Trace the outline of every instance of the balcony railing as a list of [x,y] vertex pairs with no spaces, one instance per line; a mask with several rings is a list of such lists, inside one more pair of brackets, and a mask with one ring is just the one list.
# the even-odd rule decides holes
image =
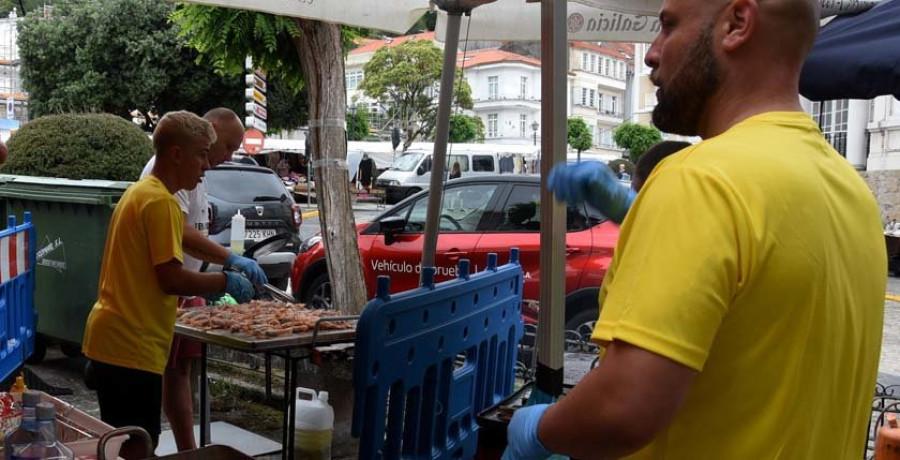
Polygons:
[[520,95],[514,96],[502,96],[498,95],[496,96],[490,96],[486,98],[477,99],[473,99],[473,103],[486,102],[511,101],[519,101],[528,102],[539,103],[542,101],[538,98],[530,97]]

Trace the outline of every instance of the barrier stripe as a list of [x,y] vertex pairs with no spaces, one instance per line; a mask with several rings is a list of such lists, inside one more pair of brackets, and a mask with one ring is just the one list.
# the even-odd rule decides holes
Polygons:
[[22,251],[18,251],[18,236],[21,232],[15,234],[8,238],[9,250],[9,272],[10,278],[14,278],[18,274],[19,260],[18,255],[16,255]]
[[5,282],[11,279],[10,274],[9,260],[10,254],[10,250],[9,237],[5,237],[0,240],[0,282]]
[[17,235],[17,275],[23,273],[28,270],[27,261],[27,244],[28,232],[19,232]]
[[886,294],[885,297],[886,300],[890,300],[896,302],[900,302],[900,296],[892,294]]

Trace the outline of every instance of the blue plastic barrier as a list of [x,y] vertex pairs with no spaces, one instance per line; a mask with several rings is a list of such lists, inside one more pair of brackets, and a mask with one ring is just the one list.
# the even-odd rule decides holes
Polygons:
[[34,307],[36,252],[36,234],[29,212],[24,212],[24,224],[17,225],[15,216],[9,216],[7,229],[0,231],[0,380],[4,380],[23,364],[34,351],[36,317]]
[[523,334],[521,307],[523,277],[517,249],[512,249],[509,264],[497,267],[497,254],[490,254],[486,271],[469,276],[469,260],[459,262],[459,278],[434,285],[434,268],[426,268],[423,286],[418,289],[389,296],[389,277],[379,277],[376,298],[368,303],[358,322],[354,364],[354,385],[355,399],[352,434],[360,439],[359,459],[433,458],[472,458],[477,448],[477,413],[512,394],[515,375],[517,345]]

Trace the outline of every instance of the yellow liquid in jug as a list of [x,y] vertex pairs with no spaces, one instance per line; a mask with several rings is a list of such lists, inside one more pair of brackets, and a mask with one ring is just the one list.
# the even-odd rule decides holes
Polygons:
[[295,429],[294,448],[294,460],[331,460],[331,447],[333,430],[311,430]]

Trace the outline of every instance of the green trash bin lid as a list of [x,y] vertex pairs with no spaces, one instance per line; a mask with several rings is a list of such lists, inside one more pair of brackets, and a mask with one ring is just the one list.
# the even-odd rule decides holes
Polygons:
[[28,200],[100,205],[114,205],[132,182],[122,181],[92,180],[75,180],[69,179],[0,174],[0,198],[10,198]]

